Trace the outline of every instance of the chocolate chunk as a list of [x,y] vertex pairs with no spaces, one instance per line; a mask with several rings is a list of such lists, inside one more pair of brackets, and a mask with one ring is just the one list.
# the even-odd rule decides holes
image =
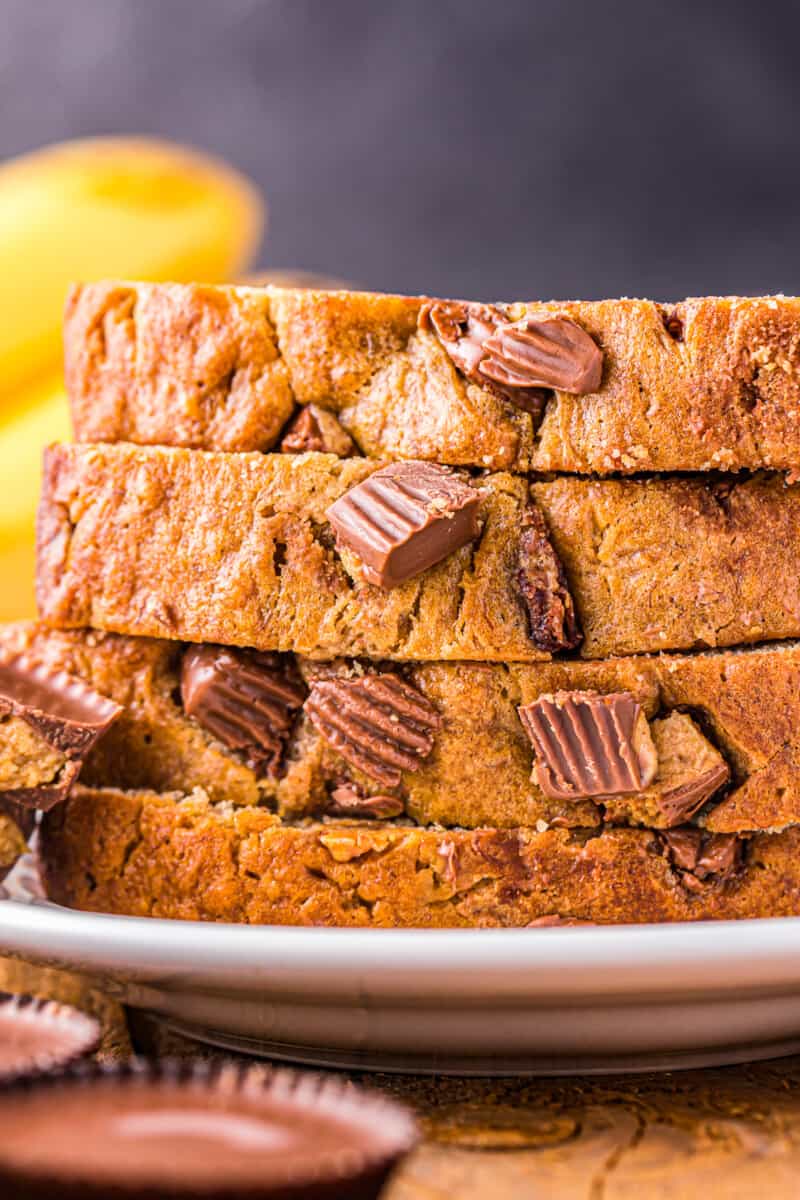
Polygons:
[[95,744],[122,712],[121,707],[91,689],[81,680],[62,671],[54,672],[24,655],[0,658],[0,719],[23,721],[51,752],[50,776],[32,782],[27,773],[11,764],[4,774],[4,784],[0,792],[0,800],[46,810],[63,800],[78,777],[84,761]]
[[534,505],[529,505],[525,513],[519,547],[518,584],[528,612],[531,639],[537,648],[552,653],[575,648],[582,640],[582,634],[563,566],[551,543],[543,516]]
[[668,826],[679,825],[690,819],[706,802],[716,792],[728,782],[730,771],[720,752],[710,743],[694,720],[687,713],[673,712],[652,722],[651,731],[659,763],[656,783],[659,788],[658,809]]
[[659,310],[664,328],[669,336],[676,342],[682,342],[684,339],[684,324],[682,312],[682,306],[667,307],[662,305],[657,305]]
[[393,673],[382,673],[351,680],[325,679],[314,681],[304,709],[322,737],[348,762],[385,786],[397,787],[401,780],[401,771],[415,771],[433,750],[435,731],[441,726],[441,719],[435,708],[420,692]]
[[310,404],[301,408],[292,420],[280,443],[281,453],[296,453],[317,452],[334,454],[341,458],[350,457],[355,451],[355,446],[353,441],[333,414],[315,405]]
[[376,1199],[396,1162],[419,1140],[412,1114],[395,1102],[336,1078],[246,1065],[175,1062],[159,1065],[133,1059],[128,1064],[92,1066],[5,1085],[0,1094],[0,1194],[7,1197],[79,1197],[83,1200],[107,1200],[111,1196],[133,1200],[174,1200],[178,1197],[212,1197],[216,1200],[242,1200],[246,1197],[279,1200]]
[[257,774],[277,777],[296,714],[305,699],[305,687],[289,661],[275,654],[207,645],[190,646],[184,656],[181,674],[181,695],[185,711],[226,746],[240,753]]
[[503,387],[482,373],[481,365],[485,358],[485,343],[499,325],[511,323],[504,312],[496,306],[440,301],[425,306],[420,313],[420,327],[433,329],[448,354],[456,366],[467,378],[539,418],[545,407],[548,391],[540,387]]
[[480,372],[497,384],[507,389],[542,386],[578,395],[596,392],[601,384],[603,358],[600,349],[589,335],[573,321],[561,317],[539,321],[525,316],[519,321],[506,325],[500,325],[483,345],[487,356],[480,364]]
[[644,712],[631,693],[560,692],[553,695],[545,695],[517,710],[534,749],[533,779],[548,797],[564,800],[641,791],[652,782],[657,770],[657,757]]
[[386,589],[399,585],[434,565],[478,535],[477,515],[479,492],[458,476],[440,465],[423,462],[409,461],[393,463],[377,471],[345,494],[327,509],[326,515],[336,534],[337,544],[350,550],[361,561],[363,577],[369,582]]
[[454,890],[458,883],[459,853],[455,842],[450,839],[444,839],[439,842],[438,849],[438,856],[442,861],[441,876]]
[[743,861],[744,839],[734,834],[708,834],[698,828],[689,827],[661,833],[659,837],[671,864],[678,872],[682,885],[690,891],[697,893],[707,889],[710,885],[722,885],[733,877]]
[[659,804],[660,811],[670,824],[679,824],[687,820],[697,812],[711,796],[727,783],[730,773],[726,763],[722,763],[674,789],[666,792],[660,797]]
[[590,335],[570,319],[560,317],[538,320],[528,317],[512,322],[504,310],[496,306],[450,302],[432,302],[421,311],[420,322],[423,327],[431,327],[458,368],[472,381],[499,392],[527,411],[539,416],[546,398],[541,389],[554,389],[575,394],[584,394],[597,391],[601,384],[603,355]]
[[94,1050],[100,1039],[100,1025],[95,1019],[69,1006],[0,992],[0,1080],[28,1076],[61,1068]]
[[404,810],[403,801],[397,797],[389,795],[365,795],[352,783],[344,783],[334,787],[331,793],[331,802],[327,811],[329,815],[369,819],[392,819],[402,814]]

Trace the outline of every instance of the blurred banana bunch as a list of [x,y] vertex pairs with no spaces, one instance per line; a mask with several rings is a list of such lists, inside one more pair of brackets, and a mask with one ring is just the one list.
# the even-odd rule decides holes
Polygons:
[[251,266],[264,227],[264,205],[254,186],[223,163],[173,144],[139,139],[88,139],[55,146],[0,165],[0,480],[0,620],[33,615],[34,525],[43,445],[71,436],[61,373],[61,323],[64,298],[69,283],[107,277],[218,282],[235,277]]

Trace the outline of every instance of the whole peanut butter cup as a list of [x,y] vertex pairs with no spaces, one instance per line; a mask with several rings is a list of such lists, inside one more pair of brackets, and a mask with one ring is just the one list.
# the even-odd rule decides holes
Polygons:
[[118,1200],[164,1200],[190,1196],[218,1200],[335,1200],[374,1200],[398,1159],[413,1147],[418,1137],[413,1117],[399,1105],[335,1078],[269,1068],[168,1061],[157,1064],[135,1060],[123,1065],[76,1068],[62,1074],[0,1086],[0,1194],[23,1200],[43,1200],[56,1195],[62,1200],[103,1200],[112,1194]]
[[55,1071],[90,1053],[97,1047],[100,1036],[100,1026],[94,1018],[72,1007],[38,999],[0,992],[0,1083]]

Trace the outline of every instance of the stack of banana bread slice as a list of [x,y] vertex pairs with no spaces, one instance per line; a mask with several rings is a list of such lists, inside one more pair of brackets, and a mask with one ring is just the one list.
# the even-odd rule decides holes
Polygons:
[[76,442],[47,451],[38,532],[39,625],[8,627],[0,633],[0,706],[7,705],[0,773],[6,814],[44,808],[40,850],[50,896],[77,907],[132,914],[249,922],[397,926],[516,926],[800,915],[800,640],[800,393],[800,299],[775,298],[490,305],[343,292],[112,283],[77,287],[68,300],[65,345]]

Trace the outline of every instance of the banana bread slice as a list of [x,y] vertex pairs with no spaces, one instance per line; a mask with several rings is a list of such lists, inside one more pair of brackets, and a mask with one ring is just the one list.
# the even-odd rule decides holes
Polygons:
[[[252,754],[266,741],[253,721],[243,742],[209,719],[227,710],[213,704],[191,716],[184,707],[184,664],[199,651],[180,643],[82,631],[56,632],[31,623],[0,628],[0,652],[24,654],[53,671],[66,671],[122,706],[122,713],[84,762],[82,780],[90,785],[153,789],[162,792],[204,790],[214,803],[264,807],[289,820],[338,813],[409,817],[420,823],[462,827],[595,826],[602,822],[667,827],[690,821],[713,832],[775,831],[800,822],[800,644],[786,644],[744,650],[524,665],[433,663],[375,665],[355,660],[324,664],[288,656],[263,666],[267,688],[278,664],[280,677],[302,681],[288,730],[278,711],[278,758],[265,762]],[[537,758],[522,717],[544,697],[563,694],[603,697],[627,694],[640,706],[657,751],[657,774],[640,790],[602,796],[590,788],[562,798],[548,795],[534,776]],[[374,745],[374,729],[348,745],[312,720],[306,698],[331,689],[336,700],[364,679],[377,676],[397,678],[436,714],[429,753],[401,768],[394,783],[375,776],[376,765],[358,758],[359,741]],[[224,660],[220,683],[226,695],[239,687],[237,671]],[[264,683],[248,696],[254,709],[268,697]],[[251,661],[250,652],[224,651],[223,659]]]
[[[476,535],[431,566],[389,587],[366,581],[364,559],[343,543],[327,515],[335,504],[343,524],[365,518],[379,534],[407,546],[413,542],[404,505],[416,500],[409,492],[389,514],[384,495],[368,493],[360,507],[341,514],[341,501],[372,486],[381,465],[365,458],[343,459],[320,453],[297,455],[227,454],[122,445],[58,445],[47,450],[38,526],[38,597],[41,615],[51,624],[297,652],[318,657],[353,654],[404,659],[547,660],[553,647],[577,640],[563,611],[570,599],[544,532],[526,526],[529,503],[527,480],[501,473],[474,480],[444,474],[477,500]],[[539,535],[527,576],[528,600],[519,587],[522,556],[531,534]],[[457,526],[454,513],[435,508],[446,500],[432,494],[429,508],[446,534]]]
[[[296,403],[317,405],[335,413],[363,453],[383,458],[413,458],[502,470],[594,473],[795,468],[800,464],[800,300],[788,297],[691,299],[671,306],[636,299],[492,306],[360,293],[111,282],[75,287],[67,302],[65,326],[66,368],[76,436],[83,441],[129,441],[217,450],[265,451],[276,447]],[[601,356],[587,368],[587,337]]]
[[263,809],[211,804],[203,794],[187,796],[77,788],[66,803],[46,814],[42,831],[42,857],[49,896],[58,902],[83,909],[132,915],[250,923],[392,927],[523,926],[561,922],[628,923],[800,915],[800,829],[742,838],[690,829],[661,833],[645,830],[452,830],[360,821],[286,825]]
[[[39,519],[38,602],[48,624],[296,652],[323,659],[343,654],[377,658],[536,661],[577,645],[583,626],[582,656],[593,658],[653,651],[724,646],[800,636],[800,488],[771,473],[720,481],[714,477],[600,480],[571,477],[534,483],[502,472],[475,478],[449,476],[465,494],[477,496],[477,537],[462,525],[462,539],[441,560],[392,586],[373,582],[372,550],[388,562],[387,539],[427,532],[395,511],[385,516],[384,493],[378,494],[379,462],[326,455],[243,455],[121,445],[58,445],[47,451]],[[442,527],[459,534],[454,513],[431,509]],[[423,464],[392,464],[393,469],[443,471]],[[361,548],[377,531],[384,540],[361,555]],[[340,539],[340,526],[350,521],[349,541]]]

